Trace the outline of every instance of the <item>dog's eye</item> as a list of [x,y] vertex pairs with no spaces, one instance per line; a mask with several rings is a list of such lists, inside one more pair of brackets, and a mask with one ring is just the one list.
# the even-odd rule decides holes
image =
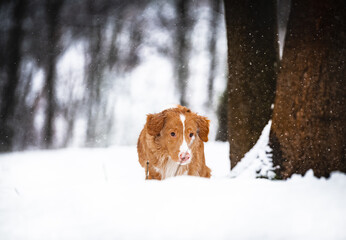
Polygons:
[[171,136],[174,137],[175,135],[175,133],[173,132],[171,132]]
[[190,133],[189,136],[191,138],[195,135],[192,133]]

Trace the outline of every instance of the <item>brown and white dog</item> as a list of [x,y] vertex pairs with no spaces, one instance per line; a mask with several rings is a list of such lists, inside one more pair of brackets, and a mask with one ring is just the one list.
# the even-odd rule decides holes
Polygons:
[[138,139],[137,148],[140,165],[146,170],[147,179],[156,179],[160,180],[177,175],[189,175],[205,177],[209,178],[211,170],[205,165],[204,146],[203,142],[208,142],[209,125],[209,121],[206,117],[200,116],[185,107],[178,105],[177,107],[168,109],[156,114],[148,114],[146,123]]

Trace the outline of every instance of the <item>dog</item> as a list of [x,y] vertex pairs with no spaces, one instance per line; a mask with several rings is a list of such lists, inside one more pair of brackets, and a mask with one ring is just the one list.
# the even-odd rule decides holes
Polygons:
[[178,105],[177,107],[168,109],[156,114],[148,114],[146,123],[138,138],[137,147],[139,162],[146,172],[146,179],[153,179],[160,180],[179,175],[185,175],[198,176],[208,178],[212,177],[210,168],[206,166],[204,151],[204,142],[208,142],[209,126],[209,120],[205,117],[198,115],[185,107]]

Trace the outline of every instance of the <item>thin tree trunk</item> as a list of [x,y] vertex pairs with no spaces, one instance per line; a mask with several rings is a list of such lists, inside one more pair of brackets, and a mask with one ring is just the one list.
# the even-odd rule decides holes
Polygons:
[[278,77],[277,90],[270,140],[273,151],[273,162],[280,167],[277,172],[279,178],[289,178],[293,173],[303,174],[312,168],[316,176],[328,176],[331,171],[337,170],[346,172],[346,74],[345,66],[346,58],[346,21],[345,16],[346,2],[342,0],[337,1],[309,0],[302,1],[298,0],[292,0],[290,20],[289,19],[285,45],[280,73]]
[[211,3],[212,12],[212,16],[210,22],[210,27],[211,31],[210,35],[209,44],[210,63],[209,67],[208,86],[208,100],[207,104],[210,108],[212,106],[213,102],[214,84],[214,80],[216,75],[217,57],[217,41],[218,25],[220,17],[221,4],[221,0],[212,0]]
[[96,22],[95,24],[90,30],[89,46],[90,60],[87,67],[87,100],[86,98],[87,106],[87,117],[86,146],[90,147],[94,147],[100,144],[98,140],[102,137],[98,135],[98,128],[99,126],[98,121],[100,121],[101,106],[101,98],[102,100],[101,92],[103,77],[103,72],[105,65],[102,60],[102,26]]
[[276,17],[276,1],[272,0],[263,1],[253,0],[236,1],[234,0],[225,0],[225,10],[227,34],[228,46],[228,94],[229,98],[228,111],[228,127],[230,147],[230,152],[231,168],[233,168],[241,159],[254,145],[257,141],[264,127],[270,119],[272,111],[270,106],[274,103],[278,58],[277,30]]
[[218,125],[218,129],[215,140],[224,142],[228,141],[228,125],[227,127],[228,120],[227,116],[228,114],[228,110],[227,112],[228,106],[228,100],[227,89],[226,89],[220,98],[219,103],[218,110],[217,108]]
[[191,20],[189,16],[189,2],[191,1],[185,0],[177,0],[176,5],[177,16],[176,35],[176,43],[175,66],[175,71],[177,79],[180,102],[181,105],[185,106],[187,105],[186,94],[187,83],[189,75],[189,61],[188,61],[190,45],[190,33],[189,33],[191,25]]
[[45,89],[47,96],[47,103],[45,120],[44,131],[44,146],[47,148],[51,148],[53,145],[54,132],[55,130],[54,124],[55,118],[55,114],[57,110],[57,106],[55,90],[56,74],[56,67],[57,59],[59,55],[59,48],[58,44],[60,39],[59,18],[60,11],[63,4],[63,0],[47,0],[46,5],[47,12],[48,34],[49,51],[48,53],[46,73],[45,84]]

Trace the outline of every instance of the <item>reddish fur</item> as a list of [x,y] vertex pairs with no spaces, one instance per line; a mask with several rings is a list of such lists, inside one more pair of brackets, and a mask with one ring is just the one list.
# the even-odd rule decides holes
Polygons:
[[[204,146],[203,142],[208,142],[209,125],[209,121],[206,117],[200,116],[192,112],[187,108],[179,105],[175,108],[168,109],[156,114],[149,114],[147,117],[147,121],[139,137],[137,147],[140,165],[146,170],[147,166],[147,161],[149,161],[149,179],[156,179],[161,180],[165,178],[164,173],[171,159],[177,163],[172,165],[178,167],[179,161],[179,148],[182,142],[183,136],[183,126],[180,117],[182,113],[185,117],[185,138],[188,145],[190,144],[190,139],[189,134],[193,133],[195,138],[190,147],[192,155],[192,159],[190,163],[186,165],[181,165],[177,175],[182,175],[185,173],[189,175],[205,177],[209,178],[211,170],[205,165]],[[175,132],[176,136],[172,137],[170,132]]]

